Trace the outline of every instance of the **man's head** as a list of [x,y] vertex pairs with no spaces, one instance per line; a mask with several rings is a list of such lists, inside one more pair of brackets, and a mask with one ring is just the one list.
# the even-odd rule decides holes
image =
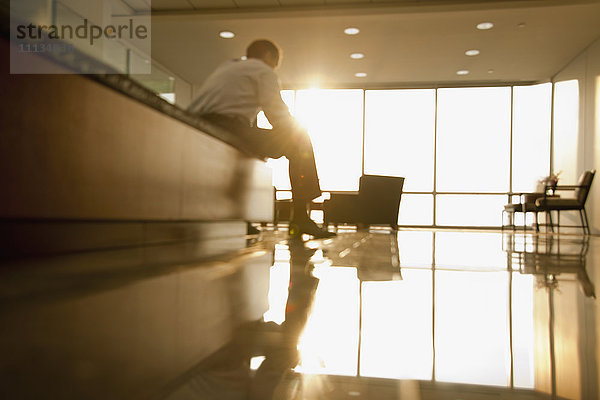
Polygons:
[[256,40],[249,45],[246,51],[246,55],[248,59],[253,58],[261,60],[274,69],[278,67],[281,56],[281,51],[279,47],[274,43],[268,40],[260,39],[262,40]]

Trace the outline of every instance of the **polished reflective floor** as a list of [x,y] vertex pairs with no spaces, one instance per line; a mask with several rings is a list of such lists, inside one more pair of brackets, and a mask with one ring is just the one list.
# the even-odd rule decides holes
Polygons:
[[[2,364],[3,373],[13,376],[12,384],[3,383],[4,394],[15,394],[31,375],[51,382],[64,398],[105,398],[108,392],[112,398],[211,399],[599,399],[598,341],[600,337],[600,315],[595,291],[600,281],[600,238],[566,234],[481,231],[383,230],[340,230],[337,238],[314,241],[288,238],[284,231],[270,231],[236,242],[237,252],[226,252],[195,263],[165,264],[151,273],[130,271],[127,280],[107,269],[74,281],[39,279],[35,268],[25,275],[8,268],[9,284],[2,285],[3,306],[3,353],[11,355]],[[86,392],[104,379],[106,393],[92,397]],[[98,258],[92,254],[70,263],[98,265]],[[72,276],[66,263],[60,263],[64,277]],[[84,285],[93,276],[94,285]]]

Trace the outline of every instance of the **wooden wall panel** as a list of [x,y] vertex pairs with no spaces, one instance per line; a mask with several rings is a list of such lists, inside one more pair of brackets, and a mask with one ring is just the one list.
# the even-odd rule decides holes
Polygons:
[[[269,171],[264,162],[244,155],[234,147],[90,79],[77,75],[9,75],[7,65],[3,65],[2,78],[3,96],[8,100],[0,110],[0,179],[3,194],[0,198],[0,218],[23,218],[139,220],[191,220],[246,219],[265,222],[272,218],[272,190]],[[247,194],[256,190],[265,191],[261,197]],[[2,41],[2,51],[8,51],[6,42]],[[261,199],[251,205],[244,202]]]

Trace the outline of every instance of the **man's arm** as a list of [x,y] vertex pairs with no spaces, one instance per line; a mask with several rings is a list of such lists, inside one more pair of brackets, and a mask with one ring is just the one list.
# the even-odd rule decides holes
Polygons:
[[259,103],[269,122],[274,128],[281,129],[287,129],[285,128],[295,129],[297,125],[296,121],[291,115],[287,106],[282,100],[280,91],[281,87],[277,76],[274,72],[262,74],[259,80],[258,97]]

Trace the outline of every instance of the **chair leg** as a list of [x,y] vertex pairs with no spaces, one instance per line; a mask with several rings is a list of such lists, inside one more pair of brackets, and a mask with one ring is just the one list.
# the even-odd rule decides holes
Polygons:
[[[514,229],[514,213],[512,213],[506,210],[502,210],[502,218],[501,216],[502,222],[502,224],[501,228],[503,232],[505,228],[509,226],[512,226],[513,231]],[[508,220],[508,225],[505,225],[504,220],[505,222],[505,213]]]
[[[505,227],[511,227],[513,231],[515,229],[514,224],[514,213],[504,210],[502,212],[502,229],[504,230]],[[505,225],[504,224],[504,215],[506,212],[507,222],[509,224]]]
[[534,213],[534,220],[536,231],[537,232],[539,232],[538,215],[538,213],[536,210]]
[[[591,232],[587,215],[585,208],[583,208],[583,214],[585,218],[585,226],[587,229],[587,233],[588,235],[592,233]],[[584,234],[586,230],[584,228]]]
[[557,210],[557,232],[560,233],[560,210]]
[[554,229],[552,220],[551,211],[546,211],[548,222],[550,226],[551,232],[554,232]]

